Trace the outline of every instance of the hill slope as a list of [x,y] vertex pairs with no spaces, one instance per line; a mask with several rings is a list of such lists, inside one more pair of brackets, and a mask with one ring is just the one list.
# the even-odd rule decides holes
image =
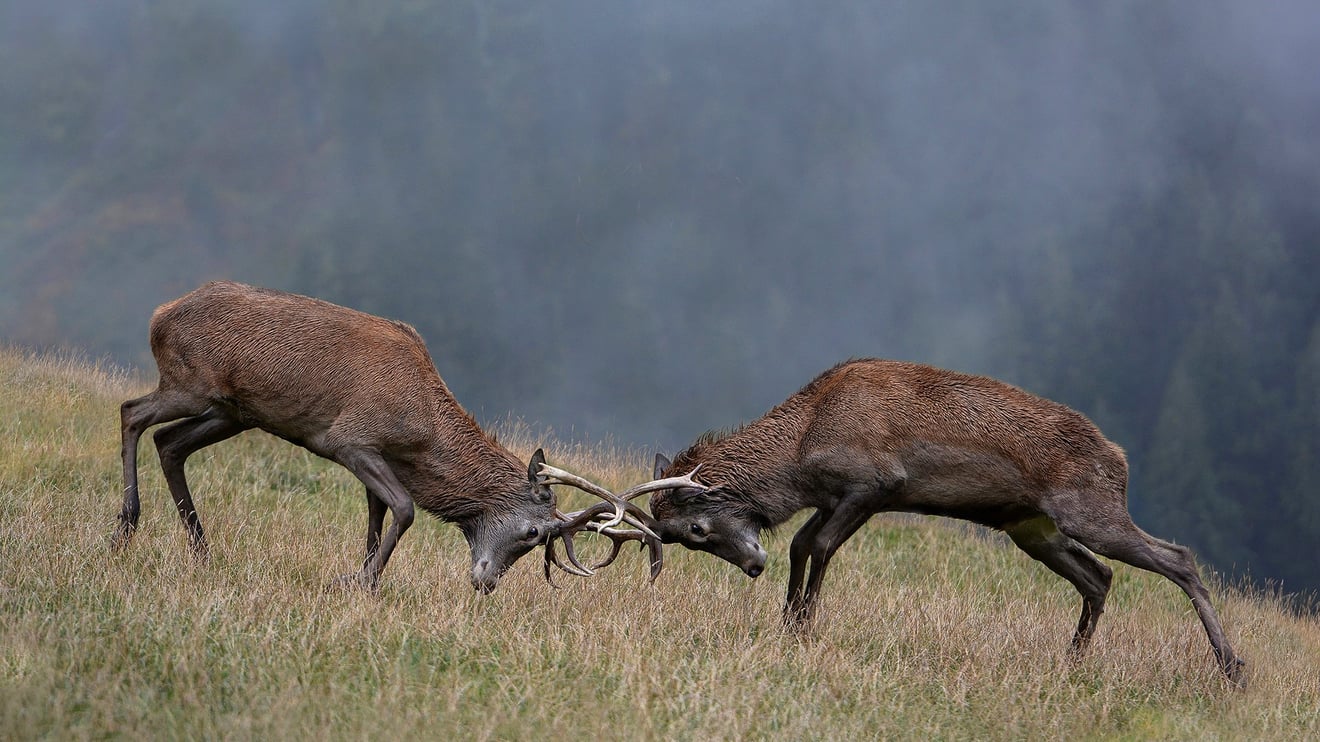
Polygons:
[[[1003,542],[933,520],[875,519],[840,552],[827,584],[821,619],[808,637],[786,636],[777,622],[791,529],[768,538],[770,569],[756,582],[705,555],[670,549],[665,572],[654,587],[646,586],[642,558],[632,552],[591,580],[559,576],[560,591],[543,584],[537,553],[518,563],[494,595],[479,597],[466,584],[467,549],[456,528],[424,519],[408,532],[384,577],[380,596],[322,592],[327,581],[358,566],[365,514],[360,487],[345,471],[268,436],[252,432],[196,455],[189,470],[214,555],[208,565],[193,564],[152,453],[143,453],[143,525],[129,551],[115,556],[106,548],[119,505],[118,403],[144,387],[123,373],[76,361],[0,353],[0,738],[140,736],[166,737],[365,737],[387,728],[398,735],[474,739],[587,734],[623,738],[1027,738],[1296,739],[1320,737],[1320,623],[1293,615],[1281,601],[1220,586],[1213,588],[1230,638],[1250,664],[1250,689],[1235,693],[1219,677],[1190,604],[1170,582],[1121,565],[1090,655],[1074,667],[1063,656],[1080,602],[1071,587]],[[645,477],[644,454],[545,442],[552,461],[616,487]],[[504,435],[523,456],[537,443],[525,428],[513,426]]]

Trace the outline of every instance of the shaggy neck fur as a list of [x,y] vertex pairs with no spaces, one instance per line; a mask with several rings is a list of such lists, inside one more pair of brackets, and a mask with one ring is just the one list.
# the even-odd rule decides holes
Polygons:
[[492,513],[510,513],[531,508],[533,504],[525,465],[483,431],[461,407],[437,395],[449,409],[436,411],[434,418],[435,435],[427,452],[391,463],[401,482],[419,507],[444,520],[459,521],[485,517]]
[[810,410],[799,393],[755,421],[732,431],[705,434],[675,458],[669,471],[676,474],[689,472],[700,463],[701,469],[696,479],[712,488],[703,497],[709,501],[720,501],[722,505],[761,522],[764,528],[772,528],[787,520],[808,504],[802,501],[800,489],[794,486],[799,442],[809,421]]

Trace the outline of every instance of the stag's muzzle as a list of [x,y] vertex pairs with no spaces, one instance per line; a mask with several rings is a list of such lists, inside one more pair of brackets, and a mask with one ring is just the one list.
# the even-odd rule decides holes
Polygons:
[[740,566],[747,575],[752,578],[757,578],[763,573],[765,564],[767,559],[767,553],[759,542],[755,541],[749,544],[750,557]]
[[476,590],[483,594],[489,594],[495,590],[504,572],[487,558],[474,562],[471,575],[471,583]]

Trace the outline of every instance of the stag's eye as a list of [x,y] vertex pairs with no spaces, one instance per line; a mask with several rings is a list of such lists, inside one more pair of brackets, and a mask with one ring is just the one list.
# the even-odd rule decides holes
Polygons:
[[540,534],[538,528],[532,525],[528,530],[525,536],[525,540],[534,540],[538,538]]
[[698,537],[703,537],[707,534],[705,530],[700,524],[694,523],[690,526],[691,533],[695,536]]

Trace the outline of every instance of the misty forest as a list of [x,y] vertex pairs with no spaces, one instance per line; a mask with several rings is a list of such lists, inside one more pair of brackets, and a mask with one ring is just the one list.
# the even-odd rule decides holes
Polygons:
[[[227,278],[303,293],[415,324],[456,397],[484,424],[519,418],[548,435],[673,453],[701,433],[751,420],[839,361],[870,356],[911,360],[997,377],[1080,410],[1130,454],[1130,510],[1148,532],[1192,546],[1205,566],[1291,591],[1320,590],[1320,152],[1320,7],[1311,2],[964,2],[637,2],[244,0],[5,0],[0,10],[0,342],[38,350],[66,349],[154,374],[145,331],[152,309],[210,279]],[[117,411],[106,410],[105,436],[118,439]],[[108,523],[119,493],[105,492]]]

